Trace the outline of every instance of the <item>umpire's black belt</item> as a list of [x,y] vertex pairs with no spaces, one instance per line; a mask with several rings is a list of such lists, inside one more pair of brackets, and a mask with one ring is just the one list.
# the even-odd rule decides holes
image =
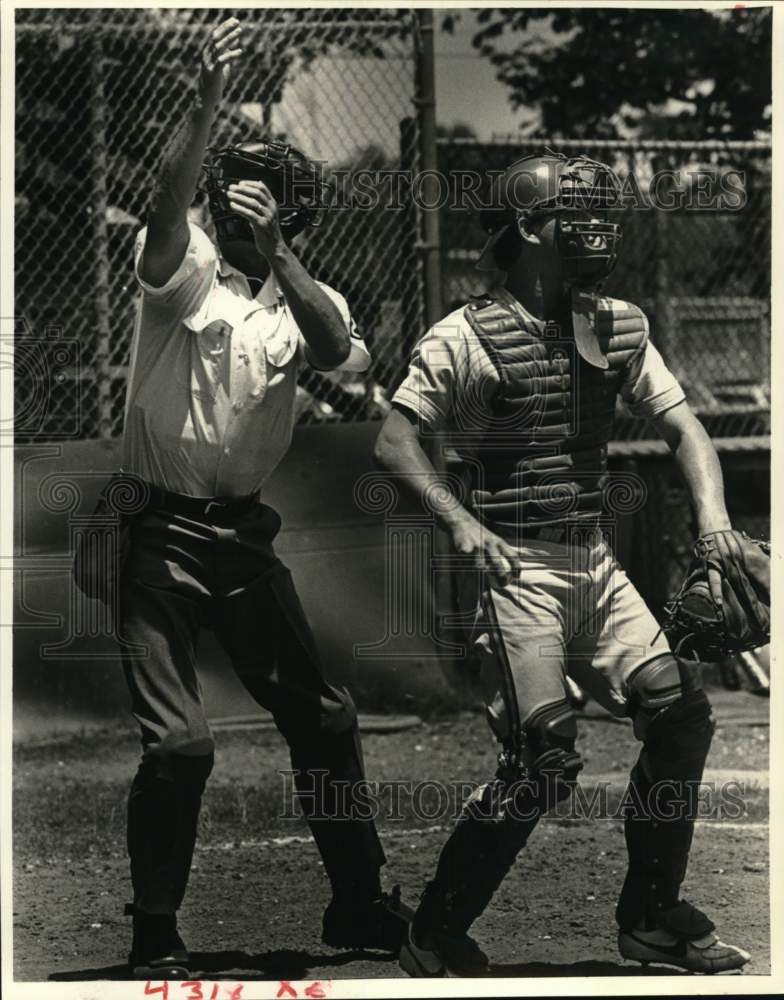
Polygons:
[[204,521],[218,523],[224,521],[230,521],[246,513],[259,503],[259,491],[242,497],[195,497],[165,490],[148,483],[149,499],[146,505],[148,509],[160,510]]

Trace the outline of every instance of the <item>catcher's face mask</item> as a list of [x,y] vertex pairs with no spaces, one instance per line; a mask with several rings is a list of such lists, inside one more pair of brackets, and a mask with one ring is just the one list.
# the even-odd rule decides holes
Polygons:
[[570,219],[568,212],[558,214],[555,232],[555,245],[562,264],[564,281],[579,287],[591,287],[605,279],[613,270],[617,261],[617,245],[621,236],[621,229],[619,225],[593,218],[589,220],[574,218]]
[[231,211],[226,191],[229,185],[244,180],[260,180],[268,187],[278,206],[278,215],[281,232],[287,240],[302,232],[307,227],[320,225],[325,207],[325,192],[328,186],[322,181],[320,166],[289,145],[273,141],[267,141],[208,150],[209,157],[203,167],[206,178],[205,187],[219,245],[239,241],[253,243],[253,232],[248,220]]
[[617,247],[622,234],[620,225],[606,221],[605,211],[620,206],[621,186],[618,178],[610,167],[584,156],[569,158],[549,151],[545,154],[526,157],[514,164],[495,182],[491,194],[492,206],[481,213],[480,221],[490,236],[480,258],[478,267],[498,266],[492,250],[513,225],[522,230],[530,219],[556,215],[554,246],[561,261],[563,279],[570,284],[587,287],[596,285],[609,275],[617,262]]

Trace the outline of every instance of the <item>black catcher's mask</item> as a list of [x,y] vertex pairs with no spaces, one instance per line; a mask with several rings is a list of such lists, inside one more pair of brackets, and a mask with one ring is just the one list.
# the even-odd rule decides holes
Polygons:
[[580,287],[596,286],[611,273],[617,261],[617,252],[622,227],[616,223],[569,218],[568,212],[590,214],[601,219],[607,210],[621,207],[621,183],[610,166],[581,155],[569,158],[549,150],[543,153],[525,157],[515,163],[494,181],[491,207],[482,212],[480,221],[490,236],[483,255],[499,243],[512,226],[516,228],[530,219],[556,213],[555,246],[562,262],[564,280]]
[[310,160],[292,146],[271,140],[254,143],[245,143],[216,149],[208,148],[208,158],[203,166],[210,212],[215,226],[218,243],[241,241],[253,242],[253,234],[249,221],[231,211],[226,193],[227,186],[242,180],[261,180],[267,186],[278,205],[279,221],[281,232],[287,241],[309,226],[319,226],[325,209],[325,192],[328,186],[323,182],[320,165]]

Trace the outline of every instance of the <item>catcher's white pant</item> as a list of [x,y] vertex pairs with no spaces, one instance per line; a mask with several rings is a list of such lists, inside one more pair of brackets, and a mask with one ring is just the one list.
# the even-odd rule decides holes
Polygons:
[[565,700],[567,673],[599,703],[617,716],[626,715],[629,695],[628,680],[647,662],[673,654],[656,620],[614,556],[599,531],[584,536],[582,545],[542,540],[528,541],[517,549],[522,559],[522,571],[505,586],[487,586],[477,609],[472,636],[481,666],[481,681],[490,724],[501,742],[541,707]]

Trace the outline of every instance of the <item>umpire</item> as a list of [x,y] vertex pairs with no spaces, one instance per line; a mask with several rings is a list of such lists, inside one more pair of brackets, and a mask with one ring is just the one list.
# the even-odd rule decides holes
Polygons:
[[242,25],[233,17],[214,28],[203,51],[196,97],[164,153],[147,221],[135,247],[136,272],[142,293],[135,330],[126,411],[122,473],[141,481],[149,502],[130,524],[130,547],[119,582],[122,637],[146,648],[146,655],[128,658],[126,669],[134,715],[141,727],[143,756],[128,799],[128,842],[133,886],[131,972],[137,978],[190,978],[188,953],[177,931],[176,914],[186,891],[203,788],[213,766],[214,745],[205,716],[197,672],[196,641],[201,625],[212,627],[251,696],[270,711],[288,743],[304,809],[332,885],[333,898],[324,916],[323,941],[335,947],[376,947],[396,951],[404,929],[401,905],[381,892],[379,872],[385,858],[372,821],[333,821],[341,783],[351,786],[364,777],[355,708],[349,695],[325,682],[312,635],[287,569],[274,554],[273,542],[281,523],[277,513],[259,500],[259,490],[287,451],[292,435],[297,374],[306,363],[320,370],[366,370],[370,358],[354,331],[344,298],[313,280],[289,246],[289,239],[314,219],[306,198],[280,208],[262,177],[274,186],[276,164],[296,161],[302,171],[315,167],[290,148],[264,142],[217,153],[225,168],[211,184],[210,203],[217,242],[188,220],[213,121],[231,64],[243,56]]

